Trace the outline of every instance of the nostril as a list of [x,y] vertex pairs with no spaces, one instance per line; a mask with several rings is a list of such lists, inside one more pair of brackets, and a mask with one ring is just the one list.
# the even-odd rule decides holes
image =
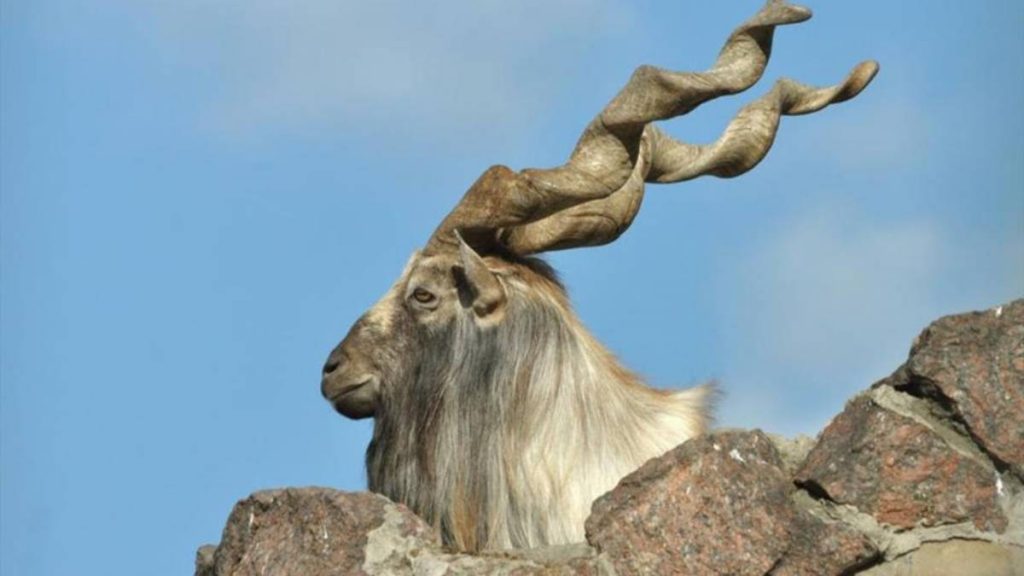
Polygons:
[[333,358],[329,358],[323,368],[323,374],[328,375],[334,372],[338,368],[340,364],[340,360],[336,359],[332,357]]
[[346,362],[348,357],[343,346],[341,343],[335,347],[328,356],[323,367],[323,376],[328,376],[339,370]]

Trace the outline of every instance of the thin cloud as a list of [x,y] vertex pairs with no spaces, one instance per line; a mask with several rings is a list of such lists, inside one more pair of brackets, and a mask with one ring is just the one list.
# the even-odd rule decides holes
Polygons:
[[374,124],[381,124],[381,137],[392,132],[423,139],[460,138],[480,132],[509,134],[517,125],[534,116],[563,81],[565,67],[573,65],[588,46],[619,34],[628,15],[615,0],[591,0],[459,3],[448,1],[415,4],[391,2],[333,2],[322,0],[283,2],[263,0],[240,3],[192,2],[150,5],[159,21],[165,48],[183,64],[213,71],[218,85],[204,114],[206,123],[222,131],[240,133],[263,130],[317,130],[327,126],[374,133]]
[[814,143],[808,152],[830,158],[847,171],[882,172],[910,164],[920,163],[928,158],[932,147],[932,130],[926,112],[910,98],[899,94],[876,95],[859,100],[856,114],[832,113],[819,115],[814,122],[795,123],[794,130],[804,131],[792,141]]
[[830,208],[806,213],[785,227],[781,235],[734,269],[723,283],[729,287],[722,305],[728,331],[730,396],[723,407],[723,421],[759,425],[776,431],[812,433],[819,429],[849,396],[892,371],[903,361],[913,337],[937,314],[930,287],[940,283],[945,270],[942,258],[946,243],[935,224],[925,221],[879,224],[849,210]]

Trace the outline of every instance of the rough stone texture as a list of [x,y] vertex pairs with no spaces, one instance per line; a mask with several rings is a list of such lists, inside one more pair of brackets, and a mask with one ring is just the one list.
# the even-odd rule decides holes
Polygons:
[[611,557],[617,570],[624,574],[683,574],[706,573],[765,574],[786,551],[788,536],[787,525],[794,520],[795,511],[790,503],[780,455],[763,433],[726,432],[708,435],[683,444],[662,457],[649,461],[637,471],[623,479],[615,489],[596,501],[586,527],[588,541]]
[[790,547],[776,567],[770,572],[771,576],[804,576],[810,574],[845,574],[855,569],[867,566],[874,562],[879,556],[878,550],[871,541],[862,534],[850,527],[838,522],[824,522],[808,511],[813,508],[809,502],[800,512],[790,530]]
[[853,399],[816,440],[770,437],[758,431],[720,431],[690,441],[645,464],[596,502],[587,526],[588,543],[478,555],[453,554],[442,549],[434,531],[405,508],[377,495],[314,488],[261,491],[235,505],[219,547],[204,546],[196,554],[196,576],[329,576],[345,574],[444,575],[496,574],[525,576],[667,574],[930,576],[970,574],[980,576],[1024,575],[1024,487],[1021,458],[1024,439],[1024,300],[987,311],[948,317],[933,323],[915,342],[908,361],[887,378]]
[[277,574],[316,576],[371,573],[386,568],[397,568],[404,563],[406,553],[416,548],[435,546],[438,540],[432,529],[403,506],[395,504],[384,497],[368,493],[347,493],[320,488],[259,491],[237,504],[231,514],[214,558],[214,575],[219,576],[241,576]]
[[195,562],[195,576],[214,576],[215,554],[217,547],[212,545],[202,545],[197,551]]
[[779,452],[786,470],[790,474],[794,473],[802,465],[808,454],[815,444],[815,440],[805,435],[800,435],[790,438],[775,434],[768,434],[769,437]]
[[987,542],[963,540],[952,540],[947,542],[924,544],[921,548],[892,562],[874,567],[858,574],[862,576],[1024,576],[1024,548],[994,544]]
[[433,576],[442,574],[446,576],[475,575],[483,574],[492,575],[527,576],[614,576],[606,560],[597,556],[594,550],[585,544],[581,543],[575,545],[561,546],[487,554],[478,556],[465,554],[448,554],[426,551],[413,564],[412,574]]
[[881,522],[907,530],[917,525],[928,526],[973,521],[979,529],[1001,531],[1006,528],[1006,520],[997,501],[996,475],[994,469],[955,449],[938,434],[922,423],[879,406],[869,395],[862,395],[850,402],[842,413],[829,424],[796,476],[798,483],[840,504],[850,504],[873,515]]
[[396,504],[384,497],[366,492],[349,493],[323,488],[293,488],[258,492],[235,505],[218,547],[204,546],[197,552],[195,576],[298,576],[395,575],[453,576],[475,574],[514,575],[605,575],[605,562],[586,544],[484,555],[451,554],[442,550],[436,532],[402,505]]
[[897,372],[890,384],[913,394],[932,397],[952,411],[982,448],[998,462],[1012,469],[1019,479],[1024,479],[1024,298],[986,311],[947,316],[933,323],[918,336],[903,370]]
[[837,572],[860,565],[876,554],[872,546],[860,535],[824,522],[797,508],[789,496],[792,488],[779,453],[766,435],[758,431],[713,433],[685,443],[661,457],[652,460],[622,480],[614,490],[596,501],[585,528],[589,542],[609,557],[618,574],[711,574],[762,575],[777,568],[776,574],[799,574],[804,567],[819,565],[823,554],[831,555],[827,562]]

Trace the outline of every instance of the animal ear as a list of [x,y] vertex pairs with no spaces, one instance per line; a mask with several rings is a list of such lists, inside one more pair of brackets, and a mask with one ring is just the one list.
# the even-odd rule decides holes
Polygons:
[[455,235],[459,244],[459,254],[461,266],[454,269],[460,301],[464,307],[472,308],[475,318],[479,321],[494,325],[503,319],[507,299],[505,289],[497,278],[487,267],[480,255],[475,252],[462,238],[456,230]]

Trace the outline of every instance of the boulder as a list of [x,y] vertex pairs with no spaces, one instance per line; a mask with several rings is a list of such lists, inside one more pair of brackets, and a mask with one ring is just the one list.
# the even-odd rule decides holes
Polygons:
[[877,554],[868,539],[850,529],[825,522],[796,507],[790,496],[794,489],[778,451],[765,433],[755,431],[713,433],[690,441],[649,462],[622,480],[614,490],[597,500],[586,524],[587,540],[610,559],[618,574],[665,574],[696,575],[715,574],[760,575],[771,572],[779,574],[800,574],[808,566],[821,566],[824,560],[830,573],[838,573],[866,563]]
[[994,469],[978,456],[958,449],[925,423],[881,406],[869,395],[862,395],[850,402],[844,411],[828,425],[796,476],[796,481],[812,492],[840,504],[848,504],[873,515],[878,521],[902,529],[973,521],[979,529],[1000,532],[1006,528],[1007,521],[997,500],[997,475]]
[[442,549],[437,533],[404,506],[369,492],[343,492],[325,488],[288,488],[258,492],[237,503],[230,515],[219,547],[202,546],[197,554],[195,576],[280,576],[407,575],[452,576],[476,574],[513,575],[608,575],[589,546],[563,546],[537,550],[483,555],[453,554]]
[[213,574],[217,576],[252,576],[274,574],[317,576],[382,573],[382,569],[398,569],[415,550],[437,546],[437,535],[430,527],[406,508],[381,496],[365,492],[348,493],[322,488],[291,488],[258,492],[236,504],[225,527],[222,540],[213,557]]
[[951,416],[998,465],[1011,469],[1018,478],[1024,480],[1024,298],[986,311],[947,316],[936,321],[923,331],[914,342],[908,361],[886,384],[915,395],[932,399]]

